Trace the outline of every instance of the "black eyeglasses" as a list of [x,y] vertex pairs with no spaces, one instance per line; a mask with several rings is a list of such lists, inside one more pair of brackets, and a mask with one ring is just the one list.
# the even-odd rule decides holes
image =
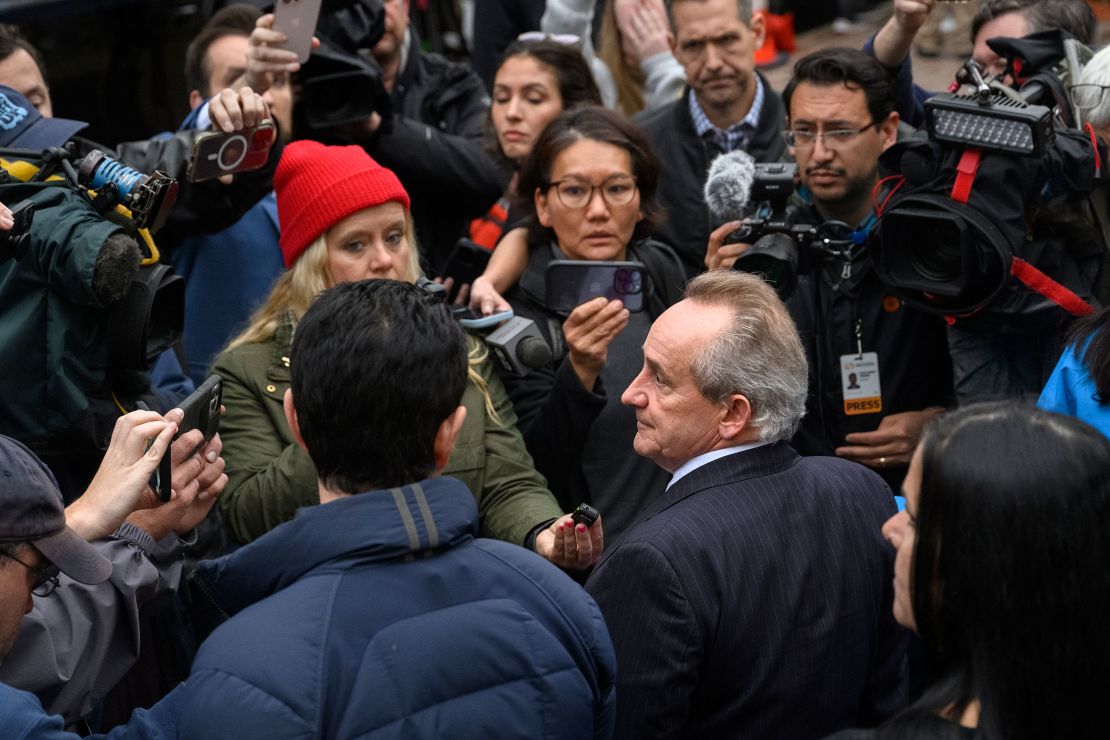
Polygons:
[[1069,90],[1071,99],[1076,108],[1080,110],[1088,110],[1099,106],[1102,101],[1105,90],[1110,89],[1110,86],[1094,84],[1078,84],[1070,87]]
[[28,564],[11,554],[4,552],[0,553],[23,566],[36,576],[31,590],[32,594],[42,597],[48,596],[54,592],[60,584],[59,579],[59,570],[55,565],[50,564],[36,568]]

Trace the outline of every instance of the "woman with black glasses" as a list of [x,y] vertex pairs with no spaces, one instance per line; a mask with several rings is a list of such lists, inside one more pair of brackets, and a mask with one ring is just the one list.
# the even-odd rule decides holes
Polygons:
[[[646,237],[662,213],[655,198],[660,166],[641,130],[620,115],[600,108],[589,107],[561,114],[543,131],[521,169],[518,192],[535,207],[529,228],[528,266],[507,297],[517,315],[533,318],[551,344],[555,358],[551,366],[507,382],[530,453],[562,505],[590,502],[603,513],[609,543],[632,522],[647,499],[664,491],[668,475],[632,451],[636,427],[634,411],[620,404],[620,395],[642,366],[641,347],[654,318],[680,297],[685,273],[671,248]],[[627,299],[600,296],[568,310],[556,310],[554,296],[547,296],[546,270],[553,260],[636,261],[645,265],[636,295]],[[643,311],[629,311],[642,302]]]

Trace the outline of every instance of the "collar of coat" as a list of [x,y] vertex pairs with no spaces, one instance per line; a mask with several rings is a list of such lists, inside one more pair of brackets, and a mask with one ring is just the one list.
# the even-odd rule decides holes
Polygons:
[[199,563],[194,579],[226,615],[232,615],[286,587],[308,574],[344,573],[353,561],[363,564],[425,558],[467,542],[478,536],[478,512],[474,497],[462,482],[450,477],[438,477],[393,489],[369,491],[328,503],[300,509],[294,518],[226,557]]

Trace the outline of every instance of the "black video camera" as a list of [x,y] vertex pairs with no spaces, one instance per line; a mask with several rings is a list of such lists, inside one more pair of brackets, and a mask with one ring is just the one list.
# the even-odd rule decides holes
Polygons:
[[391,108],[390,97],[381,79],[381,70],[370,51],[384,33],[384,8],[382,0],[330,0],[323,3],[316,30],[320,45],[296,74],[302,87],[301,97],[294,109],[294,128],[299,139],[305,131],[316,131],[366,119],[376,112],[385,119]]
[[1083,200],[1095,185],[1097,155],[1087,135],[1075,129],[1075,117],[1068,102],[1064,78],[1077,74],[1075,40],[1057,29],[1017,39],[992,39],[989,46],[1006,58],[1015,87],[984,78],[976,62],[966,62],[958,78],[971,92],[938,94],[925,103],[927,137],[897,143],[880,158],[880,173],[889,176],[869,246],[880,278],[914,307],[947,316],[968,317],[987,307],[1006,314],[1026,313],[1044,301],[1009,284],[1011,275],[1027,283],[1020,270],[1033,274],[1028,265],[1081,293],[1085,291],[1080,273],[1085,248]]
[[[0,157],[39,164],[39,169],[29,182],[39,182],[68,188],[102,217],[120,220],[111,213],[118,204],[128,209],[132,227],[153,232],[164,223],[176,200],[179,185],[173,177],[157,171],[149,175],[139,172],[95,149],[78,159],[71,145],[40,150],[0,149]],[[123,295],[113,303],[109,321],[108,357],[110,366],[118,370],[149,370],[160,354],[174,345],[182,336],[184,319],[184,281],[167,265],[156,263],[141,266]],[[13,207],[15,226],[0,239],[0,261],[9,256],[19,260],[44,236],[32,232],[33,201],[28,200]],[[17,184],[15,178],[1,170],[0,184]]]
[[734,262],[733,269],[759,275],[775,289],[784,301],[796,290],[798,275],[811,273],[815,257],[826,259],[839,256],[849,258],[852,245],[850,226],[838,221],[828,221],[818,225],[805,223],[802,209],[787,202],[793,192],[797,165],[792,163],[756,163],[749,202],[756,204],[754,214],[746,219],[744,225],[726,238],[725,243],[744,243],[752,245]]

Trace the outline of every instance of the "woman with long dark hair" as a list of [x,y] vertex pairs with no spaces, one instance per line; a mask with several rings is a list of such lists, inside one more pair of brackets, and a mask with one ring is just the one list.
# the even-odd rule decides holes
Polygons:
[[600,105],[600,94],[584,58],[576,47],[545,38],[537,40],[517,40],[507,48],[494,79],[489,121],[493,142],[490,148],[496,159],[512,172],[507,191],[485,216],[472,222],[469,236],[473,241],[490,249],[495,247],[505,232],[511,229],[520,218],[510,213],[515,195],[519,167],[548,123],[561,113],[585,105]]
[[838,738],[981,738],[985,740],[1034,740],[1105,737],[1104,701],[1110,694],[1110,628],[1110,443],[1090,426],[1068,417],[1010,403],[976,405],[939,417],[927,427],[904,482],[907,508],[884,524],[883,534],[896,549],[894,613],[897,620],[920,635],[934,681],[918,702],[876,731],[848,731]]

